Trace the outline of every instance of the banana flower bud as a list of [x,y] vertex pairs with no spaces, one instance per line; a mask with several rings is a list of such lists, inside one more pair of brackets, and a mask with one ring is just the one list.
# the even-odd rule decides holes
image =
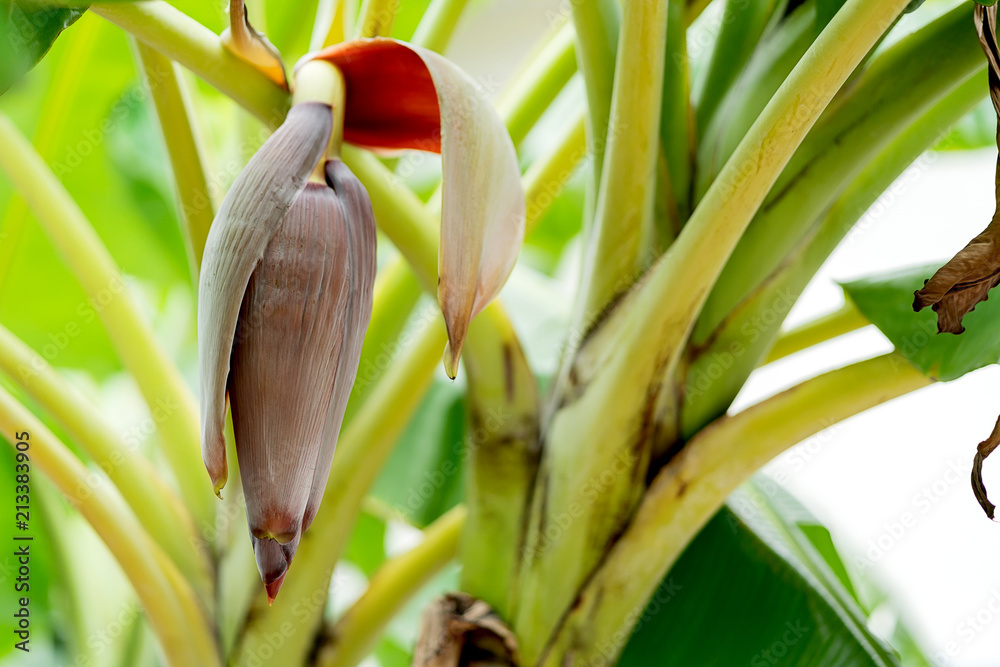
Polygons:
[[200,283],[199,342],[203,406],[203,456],[217,493],[227,479],[224,429],[227,393],[231,402],[237,455],[256,560],[271,602],[277,593],[302,535],[316,514],[326,484],[346,404],[357,371],[363,337],[370,318],[376,265],[374,219],[367,193],[347,167],[335,159],[325,162],[325,183],[309,181],[307,177],[321,158],[331,131],[331,108],[313,101],[293,107],[284,124],[255,155],[230,190],[209,233]]

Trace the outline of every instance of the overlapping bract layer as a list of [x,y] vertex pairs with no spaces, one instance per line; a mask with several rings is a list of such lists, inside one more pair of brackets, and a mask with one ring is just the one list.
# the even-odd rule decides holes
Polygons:
[[[203,277],[199,321],[199,344],[203,351],[204,459],[218,491],[225,482],[226,468],[223,433],[226,393],[232,401],[233,423],[249,524],[257,562],[271,600],[276,594],[302,534],[315,516],[325,488],[348,397],[356,375],[364,334],[370,318],[376,265],[374,220],[366,191],[344,165],[336,160],[325,163],[326,183],[304,182],[303,166],[314,154],[299,145],[298,138],[311,135],[323,154],[329,129],[330,108],[310,103],[295,107],[283,127],[268,141],[233,186],[213,226],[206,257]],[[272,170],[278,176],[269,180],[257,172],[260,168]],[[285,129],[288,125],[312,127],[312,131]],[[214,254],[227,253],[228,262]]]

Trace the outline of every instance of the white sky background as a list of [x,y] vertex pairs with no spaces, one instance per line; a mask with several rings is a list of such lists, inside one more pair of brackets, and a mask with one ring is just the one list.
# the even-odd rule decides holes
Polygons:
[[[910,625],[939,665],[997,665],[1000,661],[1000,526],[988,521],[972,494],[969,477],[976,444],[988,435],[1000,410],[1000,369],[992,366],[950,383],[942,383],[900,398],[833,427],[774,461],[765,471],[783,477],[786,486],[830,527],[846,561],[866,565],[909,617]],[[838,307],[843,301],[837,282],[902,267],[945,260],[985,227],[993,213],[995,150],[934,155],[918,171],[907,174],[884,207],[884,214],[834,253],[789,316],[789,323],[801,322]],[[736,410],[819,372],[892,349],[882,335],[870,327],[764,368],[753,376],[734,406]],[[1000,498],[1000,461],[986,461],[986,485]]]
[[[765,471],[776,476],[830,528],[845,560],[868,564],[868,570],[906,613],[911,628],[938,665],[969,667],[1000,664],[1000,525],[988,521],[972,495],[969,478],[975,445],[988,435],[1000,410],[1000,368],[992,366],[953,382],[934,385],[835,426],[773,462]],[[995,150],[972,153],[936,154],[924,158],[882,202],[882,214],[872,218],[833,254],[790,315],[788,323],[801,322],[839,307],[843,299],[836,282],[902,267],[944,261],[986,226],[993,212]],[[449,55],[490,88],[500,88],[564,6],[557,0],[500,0],[480,7],[464,20]],[[733,408],[741,408],[825,370],[891,350],[890,344],[871,327],[757,371]],[[986,462],[986,485],[1000,500],[1000,458]],[[509,303],[519,290],[532,290],[516,273],[502,297]]]

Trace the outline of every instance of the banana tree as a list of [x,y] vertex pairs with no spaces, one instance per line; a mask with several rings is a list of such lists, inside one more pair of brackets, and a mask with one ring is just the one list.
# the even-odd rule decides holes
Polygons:
[[[842,562],[827,530],[784,490],[754,473],[777,455],[833,424],[909,392],[1000,361],[996,300],[968,314],[997,282],[993,225],[947,264],[845,283],[845,308],[788,331],[782,322],[823,262],[899,175],[969,114],[1000,109],[995,7],[943,0],[575,0],[546,13],[549,29],[502,94],[445,57],[467,9],[465,0],[391,0],[231,3],[227,13],[193,0],[86,3],[16,0],[0,16],[0,193],[8,201],[0,225],[0,421],[6,441],[3,486],[19,512],[4,527],[18,551],[1,570],[17,594],[0,663],[100,665],[381,665],[928,664],[903,624],[877,635],[867,618],[883,601]],[[819,375],[738,412],[730,406],[755,369],[872,323],[896,350]],[[992,517],[980,469],[1000,439],[1000,427],[975,452],[974,492]]]

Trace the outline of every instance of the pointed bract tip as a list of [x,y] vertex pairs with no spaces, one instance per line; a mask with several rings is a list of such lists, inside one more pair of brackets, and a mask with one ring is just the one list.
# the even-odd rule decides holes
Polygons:
[[225,486],[227,482],[227,477],[225,475],[217,479],[212,479],[213,485],[213,491],[217,497],[221,500],[222,498],[221,491]]
[[202,459],[211,482],[214,493],[221,499],[221,491],[225,486],[228,480],[228,465],[226,455],[226,442],[221,430],[214,430],[207,420],[203,427],[202,438]]
[[297,533],[289,543],[282,544],[268,537],[258,538],[251,531],[251,538],[259,571],[267,593],[269,606],[273,603],[282,584],[299,542],[299,537]]
[[268,607],[272,606],[274,601],[276,598],[285,577],[285,572],[276,579],[269,583],[265,583],[265,588],[268,600]]
[[214,480],[213,481],[213,490],[215,494],[221,501],[222,498],[221,491],[225,486],[227,482],[228,475],[224,475],[219,478]]
[[461,347],[454,349],[450,341],[447,341],[443,355],[443,362],[445,371],[450,379],[455,380],[457,376],[459,359],[460,359]]

